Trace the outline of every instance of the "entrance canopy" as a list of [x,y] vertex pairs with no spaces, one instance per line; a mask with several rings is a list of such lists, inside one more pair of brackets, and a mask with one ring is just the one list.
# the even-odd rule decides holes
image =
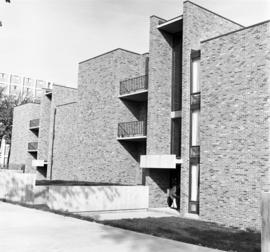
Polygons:
[[174,169],[176,168],[176,164],[181,164],[182,162],[182,160],[176,158],[176,155],[141,155],[140,162],[140,167],[143,168],[147,168],[166,169]]

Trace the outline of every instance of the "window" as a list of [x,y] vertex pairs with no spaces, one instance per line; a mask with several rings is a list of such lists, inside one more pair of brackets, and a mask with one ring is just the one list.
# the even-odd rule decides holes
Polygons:
[[172,94],[171,110],[173,111],[177,111],[181,110],[182,104],[182,86],[181,88],[182,82],[182,33],[177,33],[173,35],[172,52],[172,91],[171,96]]
[[201,59],[197,58],[192,60],[192,79],[191,92],[192,94],[200,92],[200,87],[199,76],[200,60]]
[[199,164],[192,164],[191,167],[191,187],[190,200],[193,201],[198,201],[198,197],[199,181]]
[[175,154],[178,157],[180,157],[181,153],[181,118],[175,118],[170,122],[172,123],[171,127],[172,133],[171,138],[172,136],[171,143],[171,154]]
[[199,74],[200,70],[200,51],[192,51],[191,56],[191,76],[190,91],[191,95],[190,100],[190,107],[191,111],[190,116],[190,131],[191,129],[190,136],[190,162],[189,183],[189,212],[192,213],[199,214],[199,195],[200,173],[200,90],[201,92],[200,83],[200,78]]
[[198,110],[193,110],[191,114],[191,146],[199,146],[200,144],[200,136],[199,127],[200,115],[200,111]]

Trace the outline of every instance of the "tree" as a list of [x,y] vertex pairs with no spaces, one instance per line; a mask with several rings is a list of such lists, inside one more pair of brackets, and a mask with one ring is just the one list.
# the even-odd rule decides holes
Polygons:
[[16,97],[17,96],[9,95],[9,96],[4,94],[4,90],[2,87],[0,90],[0,141],[4,135],[6,139],[9,143],[11,139],[12,126],[13,116],[13,111],[16,106],[31,102],[35,101],[34,100],[28,96],[26,96],[20,95]]
[[[6,3],[11,3],[11,1],[9,0],[5,0]],[[2,27],[2,21],[0,21],[0,27]]]
[[[0,88],[0,143],[4,137],[6,141],[6,143],[10,144],[10,148],[11,146],[12,125],[13,121],[13,112],[15,107],[24,104],[31,102],[36,102],[38,101],[33,98],[29,97],[30,96],[20,94],[19,96],[9,95],[5,95],[4,92],[4,88]],[[7,168],[9,165],[10,151],[9,151],[8,155]]]

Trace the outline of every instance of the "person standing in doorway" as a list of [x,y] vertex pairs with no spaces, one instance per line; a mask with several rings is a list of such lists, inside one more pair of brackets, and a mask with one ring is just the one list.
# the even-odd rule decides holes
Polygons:
[[175,178],[172,184],[172,186],[169,191],[169,195],[167,200],[169,207],[174,208],[176,208],[178,211],[180,208],[180,187],[177,183],[176,179]]

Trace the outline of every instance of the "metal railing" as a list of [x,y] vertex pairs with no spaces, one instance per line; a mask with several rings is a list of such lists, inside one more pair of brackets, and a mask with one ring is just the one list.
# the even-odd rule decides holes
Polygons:
[[121,81],[120,82],[120,95],[128,94],[134,92],[135,92],[139,90],[146,90],[148,87],[148,76],[146,75],[142,75],[144,76],[141,76],[125,80]]
[[201,98],[201,94],[199,93],[193,93],[195,94],[191,94],[191,109],[195,109],[200,108]]
[[34,120],[30,120],[29,127],[31,129],[35,128],[39,128],[40,119],[32,119]]
[[28,145],[28,151],[37,151],[38,147],[38,142],[29,142]]
[[146,122],[144,121],[132,121],[134,122],[129,122],[119,123],[118,126],[118,136],[119,138],[130,137],[146,136]]

